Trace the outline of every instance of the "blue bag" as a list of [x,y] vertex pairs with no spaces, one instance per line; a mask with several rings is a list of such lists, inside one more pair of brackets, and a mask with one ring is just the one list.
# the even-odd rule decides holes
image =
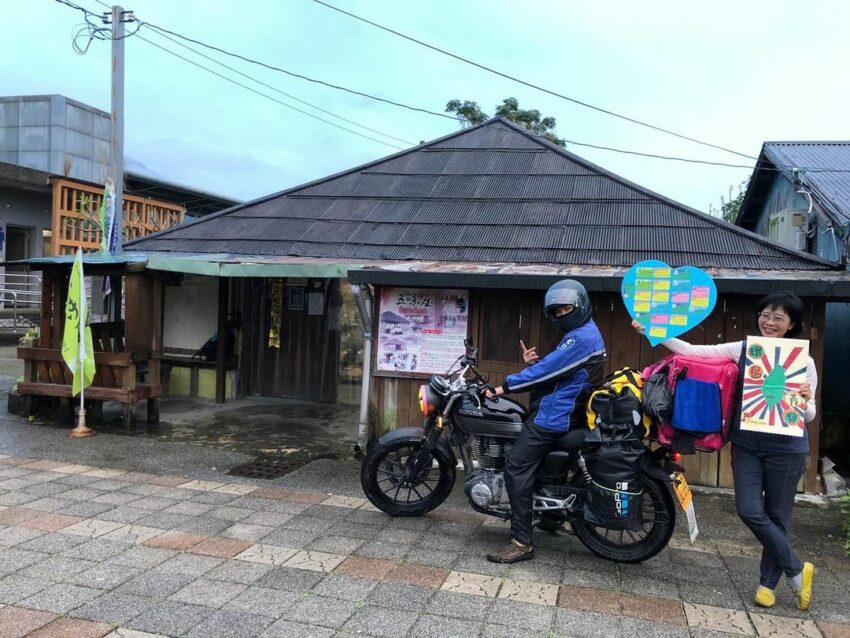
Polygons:
[[685,377],[679,379],[675,387],[671,425],[678,430],[700,434],[717,433],[722,431],[722,422],[721,391],[718,383],[698,380]]

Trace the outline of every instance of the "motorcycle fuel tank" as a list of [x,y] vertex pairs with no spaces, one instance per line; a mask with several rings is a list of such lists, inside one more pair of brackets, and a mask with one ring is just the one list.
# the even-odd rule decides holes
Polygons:
[[482,398],[480,405],[474,398],[466,397],[454,408],[454,417],[459,426],[467,433],[487,436],[517,438],[528,415],[525,407],[509,399],[501,398],[497,401],[493,401]]

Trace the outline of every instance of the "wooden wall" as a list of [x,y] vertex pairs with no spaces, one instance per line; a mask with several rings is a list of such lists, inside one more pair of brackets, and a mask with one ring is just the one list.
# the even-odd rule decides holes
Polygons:
[[[548,353],[560,339],[560,331],[543,316],[543,291],[487,289],[472,289],[470,293],[470,335],[479,349],[480,369],[497,386],[506,374],[515,373],[524,367],[518,342],[521,338],[528,347],[537,345],[540,355]],[[630,319],[618,293],[595,293],[591,295],[594,307],[594,318],[604,338],[608,354],[606,373],[626,366],[641,369],[669,353],[661,346],[654,348],[631,328]],[[418,389],[430,375],[409,374],[388,376],[373,375],[370,391],[371,415],[377,434],[397,427],[422,424],[417,395]],[[693,344],[709,344],[740,340],[756,332],[755,307],[759,296],[720,296],[714,311],[703,323],[681,337]],[[688,478],[696,485],[732,487],[730,450],[728,445],[722,452],[712,454],[704,453],[684,457]],[[807,325],[811,327],[811,348],[818,370],[822,370],[824,307],[823,301],[805,300],[809,309]],[[806,479],[806,491],[816,491],[817,454],[820,422],[820,416],[809,426],[812,451]],[[517,395],[518,399],[527,403],[527,396]],[[377,311],[373,333],[377,335]],[[376,291],[375,299],[380,299],[380,291]],[[820,406],[820,388],[817,399]]]
[[[242,349],[239,392],[250,395],[283,396],[333,402],[337,397],[340,340],[339,321],[340,296],[338,279],[310,280],[305,289],[302,309],[288,309],[286,301],[286,285],[276,291],[284,295],[278,318],[279,347],[270,347],[269,332],[273,318],[272,305],[273,279],[244,279],[242,289]],[[323,292],[324,304],[321,315],[308,315],[308,292]]]

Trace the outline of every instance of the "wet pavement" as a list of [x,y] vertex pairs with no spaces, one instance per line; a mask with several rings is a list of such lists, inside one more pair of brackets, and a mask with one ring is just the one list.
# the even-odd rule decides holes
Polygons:
[[[350,458],[357,439],[359,404],[350,402],[330,403],[271,397],[246,397],[217,404],[210,400],[185,397],[164,397],[161,401],[161,422],[155,425],[147,424],[146,401],[140,401],[137,407],[137,427],[131,437],[200,446],[242,453],[254,458],[285,454],[294,463],[302,464],[321,457]],[[16,344],[0,345],[0,400],[5,400],[11,387],[23,373],[23,363],[16,358]],[[108,402],[103,405],[102,415],[97,420],[89,418],[89,425],[99,431],[119,435],[127,434],[123,425],[121,404]],[[61,427],[47,415],[33,419],[33,424],[50,428]],[[356,395],[346,384],[341,384],[341,396],[351,402]],[[4,403],[1,411],[6,412]]]
[[[15,381],[16,361],[0,352],[0,637],[85,638],[344,636],[511,636],[689,636],[700,638],[731,636],[850,637],[850,563],[842,554],[841,516],[836,507],[797,506],[792,538],[802,557],[818,565],[814,603],[808,612],[797,611],[791,590],[782,582],[774,609],[759,609],[750,602],[757,583],[759,550],[747,529],[738,521],[729,495],[694,494],[700,534],[696,544],[689,543],[683,515],[670,547],[641,565],[619,565],[596,558],[572,536],[536,534],[537,558],[512,566],[489,564],[483,554],[508,540],[506,524],[474,513],[466,506],[461,473],[447,503],[422,518],[394,519],[373,509],[364,499],[359,485],[359,463],[349,454],[356,431],[357,406],[247,398],[220,406],[204,401],[171,399],[162,425],[130,437],[108,417],[95,438],[72,441],[63,427],[5,415],[4,391]],[[299,455],[307,465],[268,482],[229,475],[228,470],[262,455]],[[336,458],[308,461],[331,450]]]
[[252,456],[236,450],[103,433],[89,440],[69,440],[63,430],[9,418],[0,422],[0,636],[146,637],[411,636],[694,636],[850,636],[850,563],[842,557],[840,513],[834,508],[797,506],[792,536],[802,556],[818,565],[814,601],[809,612],[797,611],[790,589],[782,582],[774,609],[757,609],[750,601],[757,582],[758,547],[734,514],[734,504],[727,496],[694,495],[701,533],[695,545],[689,543],[682,516],[670,547],[643,565],[618,565],[594,557],[574,537],[536,534],[537,558],[511,566],[490,564],[483,555],[508,539],[506,526],[464,508],[460,477],[449,502],[423,518],[394,519],[376,511],[361,497],[356,460],[319,460],[274,481],[249,480],[224,473]]

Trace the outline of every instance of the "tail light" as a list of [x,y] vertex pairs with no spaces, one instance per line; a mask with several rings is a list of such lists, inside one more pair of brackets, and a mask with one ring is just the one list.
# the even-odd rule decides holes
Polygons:
[[671,461],[678,464],[681,463],[682,456],[681,453],[677,452],[671,452],[670,457]]
[[425,384],[420,386],[418,393],[419,406],[422,413],[426,417],[434,414],[438,411],[440,398],[437,394],[429,385]]

